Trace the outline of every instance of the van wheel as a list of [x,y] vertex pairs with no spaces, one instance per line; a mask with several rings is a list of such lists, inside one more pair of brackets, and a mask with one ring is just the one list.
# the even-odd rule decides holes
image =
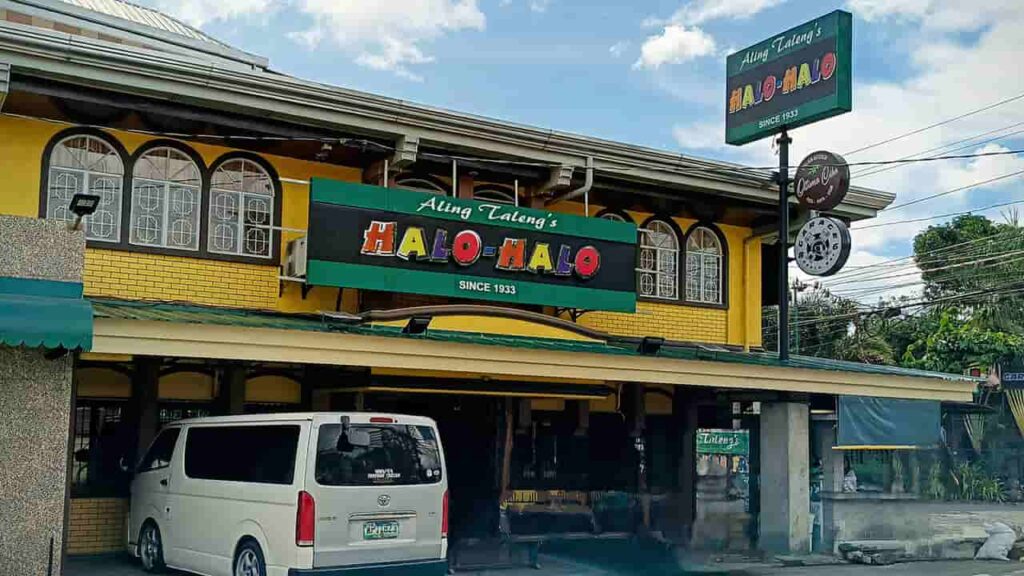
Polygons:
[[234,561],[234,576],[266,576],[266,567],[263,554],[258,544],[252,541],[247,541],[239,548]]
[[150,521],[145,523],[140,532],[138,547],[138,554],[145,571],[152,573],[158,573],[163,571],[165,567],[162,546],[162,541],[159,529],[155,523]]

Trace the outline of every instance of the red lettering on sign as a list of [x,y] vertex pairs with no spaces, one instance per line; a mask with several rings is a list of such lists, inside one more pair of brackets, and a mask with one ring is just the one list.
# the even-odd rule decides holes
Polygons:
[[463,230],[456,234],[453,241],[452,252],[453,259],[460,265],[467,266],[476,262],[480,255],[482,248],[482,242],[480,237],[475,231],[469,230]]
[[762,93],[763,101],[766,102],[770,101],[774,96],[777,86],[777,78],[773,75],[769,75],[764,81],[762,87]]
[[360,252],[365,255],[376,255],[380,256],[393,255],[395,252],[395,238],[396,222],[390,222],[372,221],[369,227],[364,232],[364,241]]
[[837,64],[836,53],[830,52],[824,55],[821,60],[821,78],[825,80],[830,79],[836,70]]
[[527,243],[525,239],[505,238],[499,250],[496,268],[504,270],[513,271],[523,270],[525,267],[525,253]]
[[593,246],[583,246],[577,253],[575,257],[575,270],[578,276],[583,279],[589,279],[595,276],[600,268],[601,259],[599,251]]

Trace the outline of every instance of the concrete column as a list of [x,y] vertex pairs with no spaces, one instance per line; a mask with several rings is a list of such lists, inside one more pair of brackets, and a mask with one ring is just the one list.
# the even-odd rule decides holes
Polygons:
[[680,527],[680,540],[684,546],[689,546],[696,517],[696,459],[696,437],[698,414],[697,398],[691,391],[677,386],[673,394],[673,437],[676,441],[676,462],[678,494],[676,503],[677,511],[677,521]]
[[821,515],[821,549],[815,552],[831,553],[834,546],[835,524],[834,501],[831,495],[842,491],[842,484],[844,476],[844,455],[841,451],[833,450],[837,440],[835,417],[831,415],[828,419],[814,420],[815,434],[818,452],[821,456],[822,474]]
[[766,552],[788,554],[808,553],[809,547],[809,410],[805,403],[773,402],[761,404],[760,471],[760,512],[759,516],[760,532],[759,547]]
[[137,432],[135,450],[133,456],[132,466],[138,463],[154,438],[159,426],[158,388],[161,359],[150,357],[136,357],[133,362],[131,408],[131,421],[134,428]]
[[246,369],[244,365],[238,364],[232,364],[225,371],[225,387],[221,392],[225,402],[226,414],[231,415],[239,415],[244,414],[245,397],[246,387]]

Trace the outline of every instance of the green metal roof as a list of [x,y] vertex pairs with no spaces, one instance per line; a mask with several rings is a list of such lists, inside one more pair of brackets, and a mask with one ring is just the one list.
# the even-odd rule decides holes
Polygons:
[[90,303],[82,298],[82,284],[35,279],[3,277],[0,281],[0,344],[10,346],[38,347],[89,350],[92,345],[93,312]]
[[[292,314],[209,307],[171,303],[92,299],[96,318],[108,318],[238,326],[242,327],[331,332],[359,335],[392,337],[561,351],[633,356],[641,356],[634,346],[624,344],[544,338],[513,336],[455,331],[431,330],[419,335],[405,334],[397,327],[354,324],[317,314]],[[899,376],[964,381],[976,381],[977,379],[959,375],[834,360],[813,357],[795,356],[783,363],[775,354],[767,353],[715,350],[690,345],[684,346],[667,344],[660,349],[655,357],[734,363],[764,366],[836,371],[889,376]]]

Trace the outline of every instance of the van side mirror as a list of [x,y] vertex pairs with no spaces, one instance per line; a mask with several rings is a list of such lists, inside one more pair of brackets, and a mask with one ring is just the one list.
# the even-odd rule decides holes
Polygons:
[[337,451],[343,453],[351,452],[355,448],[366,448],[370,446],[370,435],[368,431],[356,428],[350,428],[339,435],[337,446]]

